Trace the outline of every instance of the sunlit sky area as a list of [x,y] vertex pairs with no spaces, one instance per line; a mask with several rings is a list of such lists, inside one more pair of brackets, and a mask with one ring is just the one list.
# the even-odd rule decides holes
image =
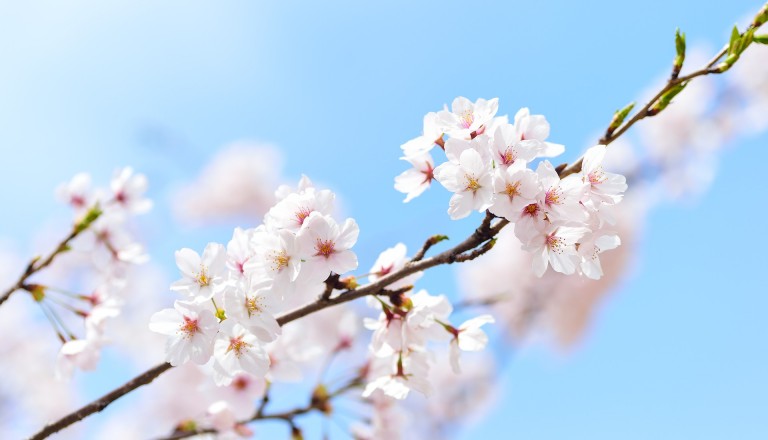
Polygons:
[[[449,194],[439,187],[406,205],[393,187],[393,177],[406,169],[399,145],[420,134],[423,114],[437,110],[457,96],[500,98],[500,114],[514,114],[520,106],[545,115],[552,126],[550,140],[567,145],[565,160],[571,161],[599,138],[614,110],[639,97],[666,75],[674,54],[674,33],[677,26],[688,35],[688,43],[714,54],[727,39],[732,26],[758,9],[760,1],[532,2],[221,2],[139,1],[3,2],[0,6],[0,149],[2,153],[0,243],[25,257],[41,247],[41,230],[50,235],[65,230],[70,213],[53,199],[54,188],[77,172],[87,171],[105,183],[115,168],[129,164],[149,177],[155,209],[140,222],[153,261],[175,278],[174,250],[184,247],[200,249],[209,241],[227,242],[234,226],[255,226],[239,219],[203,227],[183,222],[172,209],[179,188],[194,179],[220,148],[239,140],[271,145],[281,152],[285,180],[295,183],[303,173],[338,192],[345,214],[356,218],[361,230],[357,251],[364,269],[370,266],[380,251],[401,240],[413,249],[434,233],[458,238],[471,233],[480,217],[454,222],[445,214]],[[767,259],[764,165],[768,160],[768,134],[733,141],[723,150],[714,183],[701,195],[654,207],[643,226],[631,268],[598,311],[583,341],[565,353],[547,343],[520,346],[502,368],[497,399],[481,422],[465,427],[459,438],[541,439],[764,438],[768,433],[767,319],[768,291],[761,276]],[[426,276],[424,288],[456,296],[455,278],[447,268]],[[87,391],[97,396],[125,380],[131,371],[114,378],[100,371]]]

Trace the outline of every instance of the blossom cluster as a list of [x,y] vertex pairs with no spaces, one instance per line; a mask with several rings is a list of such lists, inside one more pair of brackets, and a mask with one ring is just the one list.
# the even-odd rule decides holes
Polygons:
[[[108,188],[92,188],[90,175],[83,173],[75,175],[70,181],[59,186],[56,193],[58,199],[72,207],[75,213],[75,228],[77,235],[66,250],[71,254],[89,256],[88,263],[96,269],[97,286],[87,294],[78,294],[53,286],[37,284],[32,285],[32,295],[43,307],[63,342],[58,358],[57,373],[61,376],[70,375],[75,366],[85,370],[94,369],[99,359],[102,346],[106,343],[105,324],[109,319],[119,316],[124,302],[123,295],[127,281],[128,271],[132,265],[144,263],[148,258],[142,244],[137,242],[130,230],[129,221],[133,216],[146,213],[152,208],[152,202],[144,196],[148,186],[146,177],[128,167],[116,170]],[[85,338],[77,338],[56,311],[57,307],[73,313],[84,320]]]
[[[424,118],[423,135],[402,144],[403,156],[413,167],[395,178],[395,188],[407,194],[406,202],[421,194],[435,180],[452,193],[448,213],[452,219],[462,219],[474,211],[488,211],[513,223],[515,233],[525,249],[533,254],[533,272],[541,277],[550,264],[555,271],[567,274],[579,273],[596,280],[602,276],[599,254],[620,245],[619,237],[607,228],[614,223],[610,207],[620,202],[627,187],[625,177],[603,171],[602,164],[606,149],[603,145],[594,146],[586,152],[580,171],[561,178],[557,169],[547,160],[540,160],[534,170],[530,167],[537,159],[557,156],[564,152],[564,146],[548,142],[550,127],[544,116],[531,114],[527,107],[519,110],[511,124],[507,116],[497,116],[499,99],[470,101],[462,96],[453,101],[451,109],[426,114]],[[436,166],[431,152],[436,145],[443,149],[447,160]]]
[[166,358],[174,366],[192,362],[206,367],[218,385],[228,385],[241,373],[259,378],[280,373],[281,369],[270,368],[271,360],[286,358],[278,352],[285,347],[276,341],[283,331],[274,316],[288,305],[322,291],[324,282],[332,273],[343,274],[358,267],[357,257],[351,249],[358,239],[359,229],[354,219],[349,218],[339,224],[333,216],[335,195],[331,191],[316,189],[308,178],[303,176],[296,191],[283,186],[276,193],[279,200],[266,214],[262,225],[249,229],[237,228],[227,246],[217,243],[209,243],[201,255],[187,247],[176,252],[176,259],[182,278],[172,284],[171,289],[183,297],[176,301],[172,309],[165,309],[153,315],[150,322],[150,330],[167,335]]
[[412,389],[428,396],[431,392],[429,377],[430,363],[434,357],[428,348],[428,342],[450,341],[450,363],[454,373],[460,373],[460,351],[480,351],[488,344],[488,336],[479,328],[485,324],[495,322],[491,315],[484,315],[468,320],[456,328],[448,322],[453,307],[444,295],[432,296],[423,289],[410,296],[399,294],[391,295],[387,300],[377,298],[382,310],[378,319],[365,319],[365,326],[373,332],[370,348],[370,360],[366,377],[368,382],[363,394],[364,398],[370,396],[377,390],[381,390],[385,395],[398,399],[405,399]]

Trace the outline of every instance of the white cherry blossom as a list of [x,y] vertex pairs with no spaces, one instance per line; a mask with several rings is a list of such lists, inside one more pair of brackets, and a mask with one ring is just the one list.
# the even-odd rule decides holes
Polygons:
[[582,227],[562,227],[552,226],[533,237],[528,243],[523,246],[524,250],[532,252],[533,260],[533,273],[540,278],[550,264],[555,271],[567,274],[574,274],[580,260],[575,244],[588,230]]
[[183,248],[175,253],[176,263],[179,268],[183,278],[171,284],[171,290],[187,295],[191,299],[198,301],[206,301],[211,299],[215,293],[222,291],[228,279],[227,266],[226,268],[227,256],[226,251],[223,245],[216,243],[209,243],[201,256],[191,249]]
[[454,138],[467,139],[483,133],[486,124],[490,122],[496,114],[498,110],[498,97],[490,100],[479,99],[474,103],[464,97],[458,97],[453,100],[450,112],[446,109],[437,113],[437,122],[445,133]]
[[214,344],[213,354],[214,358],[213,368],[215,373],[214,380],[220,385],[229,385],[237,375],[244,372],[259,377],[264,377],[268,371],[270,362],[261,340],[240,324],[228,318],[222,323]]
[[406,194],[405,203],[420,195],[429,188],[434,177],[434,161],[429,151],[400,158],[409,162],[413,167],[395,177],[395,190]]
[[219,323],[213,312],[205,305],[176,300],[173,309],[165,309],[152,315],[149,325],[150,330],[168,336],[166,344],[166,360],[175,366],[191,361],[199,365],[205,364],[211,357],[213,350],[213,341],[219,329]]
[[113,195],[114,202],[125,210],[133,214],[141,214],[150,210],[152,206],[152,201],[143,197],[148,187],[148,182],[146,176],[142,174],[134,174],[133,169],[129,167],[126,167],[116,171],[110,185]]
[[[454,193],[450,200],[448,213],[453,220],[466,217],[474,210],[483,211],[492,205],[494,194],[492,169],[490,161],[475,148],[455,143],[446,143],[446,152],[452,160],[444,163],[435,168],[434,173],[436,179],[448,190]],[[456,145],[456,150],[452,150],[449,146]]]
[[300,253],[306,261],[301,270],[306,268],[313,274],[309,277],[314,280],[323,280],[332,272],[340,274],[356,269],[358,265],[357,256],[351,249],[357,240],[359,232],[358,224],[352,218],[348,219],[340,227],[332,217],[314,212],[307,217],[301,230],[296,238],[296,244]]
[[496,322],[491,315],[482,315],[464,322],[457,329],[452,327],[453,338],[450,344],[450,361],[453,372],[459,374],[461,370],[459,361],[460,351],[479,351],[484,349],[488,342],[488,336],[480,329],[483,325]]

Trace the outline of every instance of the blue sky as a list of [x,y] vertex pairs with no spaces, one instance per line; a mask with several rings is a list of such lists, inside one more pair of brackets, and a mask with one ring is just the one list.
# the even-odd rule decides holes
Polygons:
[[[572,159],[596,138],[614,110],[633,99],[669,67],[675,27],[687,32],[688,42],[720,47],[734,23],[760,6],[757,1],[697,2],[671,2],[381,2],[330,2],[297,4],[235,1],[210,3],[185,1],[104,3],[95,1],[3,3],[0,7],[0,143],[3,163],[0,230],[21,253],[40,228],[66,221],[66,211],[53,202],[52,188],[78,171],[89,171],[103,182],[117,166],[131,165],[149,175],[157,207],[147,222],[153,259],[172,270],[174,249],[227,240],[233,224],[211,229],[171,228],[170,198],[181,181],[190,180],[221,145],[244,138],[271,143],[283,149],[286,175],[293,180],[303,172],[341,192],[347,212],[361,224],[359,251],[365,267],[396,237],[414,248],[427,236],[439,232],[458,237],[473,229],[472,221],[451,223],[445,214],[447,195],[437,192],[404,206],[391,181],[405,166],[399,159],[399,144],[419,134],[422,116],[461,95],[474,99],[500,96],[501,112],[512,114],[523,105],[546,115],[552,126],[552,140],[569,146],[566,159]],[[648,219],[634,272],[602,308],[584,344],[565,357],[545,349],[526,350],[504,370],[503,398],[485,423],[468,430],[464,438],[760,438],[768,433],[765,334],[766,289],[760,275],[766,260],[765,209],[761,192],[768,137],[761,135],[725,152],[714,188],[699,201],[656,209]],[[451,277],[442,277],[429,290],[452,292]]]

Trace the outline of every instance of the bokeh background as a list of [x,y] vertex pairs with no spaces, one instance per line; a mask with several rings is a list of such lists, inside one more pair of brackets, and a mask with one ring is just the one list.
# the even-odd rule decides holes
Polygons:
[[[264,180],[255,180],[269,195],[278,183],[295,182],[302,173],[338,192],[344,212],[359,222],[361,268],[368,268],[380,251],[400,240],[415,249],[429,234],[444,233],[456,239],[471,232],[479,219],[451,222],[446,214],[448,193],[437,187],[405,206],[392,178],[407,168],[398,145],[420,134],[422,117],[458,96],[500,98],[500,114],[514,114],[520,106],[545,115],[552,126],[550,141],[566,144],[568,162],[597,140],[615,109],[642,97],[666,76],[674,53],[674,30],[679,26],[705,61],[727,40],[732,24],[743,23],[761,6],[758,1],[704,2],[643,2],[259,2],[137,1],[1,2],[0,7],[0,184],[0,244],[20,261],[51,246],[67,227],[69,211],[54,201],[53,188],[81,170],[106,183],[114,169],[129,164],[149,177],[155,208],[139,225],[153,261],[171,282],[176,276],[173,252],[182,247],[202,249],[208,241],[227,242],[234,226],[255,226],[260,218],[246,209],[229,216],[202,216],[207,198],[197,182],[202,171],[233,144],[256,149]],[[767,290],[763,276],[768,245],[765,172],[768,142],[758,109],[728,119],[729,136],[705,124],[706,159],[690,154],[696,172],[645,176],[656,184],[646,192],[632,233],[632,254],[610,294],[597,305],[585,331],[566,347],[545,337],[517,339],[513,353],[500,368],[496,398],[474,422],[460,429],[459,438],[591,439],[700,438],[764,438],[768,435]],[[116,361],[109,352],[96,373],[75,378],[82,387],[80,402],[101,394],[139,371]],[[714,102],[742,111],[750,103],[729,94],[739,83],[768,76],[766,57],[748,70],[713,79]],[[428,275],[422,285],[434,293],[459,294],[455,272],[442,268]],[[659,145],[665,130],[642,136],[633,131],[636,152]],[[117,405],[92,418],[84,435],[97,436],[99,420],[128,407]],[[625,150],[614,162],[641,160]],[[669,139],[676,139],[675,123],[667,123]],[[144,293],[173,298],[167,290]],[[684,107],[694,113],[700,100]]]

